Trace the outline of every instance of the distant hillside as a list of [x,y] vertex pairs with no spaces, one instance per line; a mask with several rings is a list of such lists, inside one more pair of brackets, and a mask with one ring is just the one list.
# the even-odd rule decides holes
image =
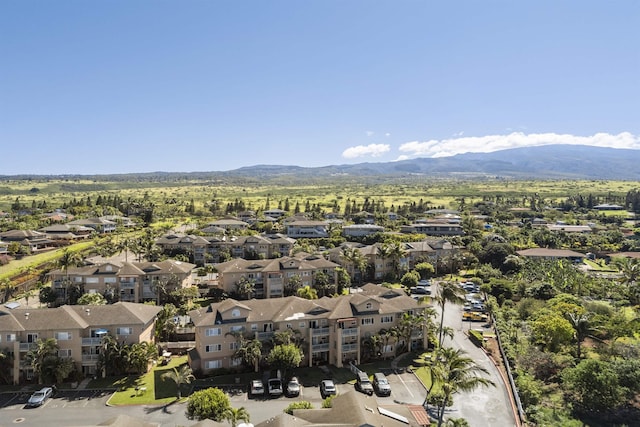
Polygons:
[[[469,153],[440,158],[420,158],[395,162],[365,163],[308,168],[289,165],[258,165],[227,171],[131,173],[127,174],[44,176],[54,178],[82,178],[100,181],[139,181],[178,182],[188,180],[209,180],[216,184],[228,180],[252,182],[256,180],[287,181],[308,181],[340,176],[344,179],[364,177],[371,179],[424,176],[436,178],[460,178],[497,177],[515,179],[579,179],[602,180],[640,180],[640,150],[618,149],[573,145],[548,145],[538,147],[518,148],[486,153]],[[0,179],[27,179],[37,177],[34,175],[0,176]]]
[[290,166],[267,166],[261,165],[242,168],[224,174],[240,176],[273,176],[277,175],[312,176],[344,175],[359,176],[394,176],[423,175],[435,177],[472,177],[476,176],[497,177],[506,177],[518,179],[594,179],[617,180],[640,180],[640,150],[617,149],[575,145],[549,145],[545,146],[509,149],[488,153],[469,153],[440,158],[420,158],[396,162],[374,163],[362,163],[350,165],[338,165],[314,168],[305,168]]

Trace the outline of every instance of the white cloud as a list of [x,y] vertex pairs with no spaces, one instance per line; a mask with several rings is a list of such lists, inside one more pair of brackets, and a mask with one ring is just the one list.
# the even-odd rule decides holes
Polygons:
[[370,137],[374,135],[376,133],[372,131],[367,131],[365,132],[367,137]]
[[409,157],[443,157],[470,152],[490,152],[513,148],[556,144],[585,145],[614,148],[640,149],[640,137],[627,132],[623,132],[616,135],[604,133],[598,133],[591,136],[579,136],[567,134],[544,133],[536,134],[525,134],[521,132],[515,132],[505,135],[491,135],[479,137],[461,137],[443,140],[415,141],[404,143],[398,149]]
[[362,145],[351,147],[343,151],[342,156],[345,158],[356,158],[365,156],[378,157],[391,150],[389,144],[370,144],[366,146]]
[[389,132],[385,133],[385,137],[390,137],[391,135],[391,133],[387,133]]

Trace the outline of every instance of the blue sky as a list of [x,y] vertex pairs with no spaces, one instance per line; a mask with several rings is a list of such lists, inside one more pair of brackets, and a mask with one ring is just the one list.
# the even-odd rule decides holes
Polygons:
[[279,0],[85,1],[0,1],[0,174],[91,174],[166,171],[218,171],[259,164],[315,166],[428,157],[550,143],[574,143],[640,149],[640,4],[637,0],[599,1],[529,1]]

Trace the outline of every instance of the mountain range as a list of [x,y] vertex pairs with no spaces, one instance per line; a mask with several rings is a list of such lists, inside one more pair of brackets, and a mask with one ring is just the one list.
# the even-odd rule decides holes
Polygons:
[[[487,153],[469,153],[437,158],[417,158],[400,161],[335,165],[319,167],[304,167],[289,165],[257,165],[226,171],[180,172],[157,172],[102,175],[45,175],[52,178],[85,178],[100,181],[141,181],[222,180],[231,179],[253,181],[311,181],[337,177],[352,178],[384,179],[420,177],[474,179],[481,178],[591,180],[611,180],[640,181],[640,150],[606,148],[583,145],[547,145],[541,146],[509,149]],[[26,175],[0,177],[0,179],[28,179],[44,175]]]
[[265,177],[278,175],[311,176],[343,175],[354,176],[397,176],[420,175],[435,177],[469,177],[501,177],[515,179],[571,179],[640,180],[640,150],[606,148],[582,145],[547,145],[543,146],[508,149],[487,153],[469,153],[437,158],[418,158],[393,162],[365,163],[308,168],[292,166],[259,165],[237,169],[224,173],[233,176],[261,176]]

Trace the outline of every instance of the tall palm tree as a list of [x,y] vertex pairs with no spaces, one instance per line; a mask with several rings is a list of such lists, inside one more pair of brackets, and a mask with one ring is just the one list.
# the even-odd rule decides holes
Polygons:
[[243,421],[247,423],[250,421],[250,415],[247,410],[243,407],[237,408],[229,407],[224,410],[223,417],[225,419],[231,423],[231,427],[237,427],[239,421]]
[[439,353],[438,357],[434,360],[431,369],[432,381],[438,384],[442,393],[443,400],[438,404],[437,411],[438,427],[442,426],[444,419],[444,413],[447,401],[455,394],[462,391],[470,391],[480,386],[496,386],[491,380],[481,376],[483,374],[489,374],[487,370],[479,365],[471,358],[466,356],[464,350],[449,348],[443,348]]
[[586,338],[590,336],[595,329],[592,326],[590,322],[590,316],[585,313],[577,313],[567,312],[566,316],[574,330],[574,336],[576,340],[576,355],[577,359],[581,359],[581,349],[582,343]]
[[177,400],[181,399],[181,386],[184,384],[188,384],[195,379],[192,370],[189,365],[185,363],[179,367],[179,369],[175,367],[161,375],[161,378],[173,381],[176,385],[177,395]]
[[390,252],[391,260],[394,272],[396,278],[400,278],[400,261],[407,256],[407,251],[403,248],[402,243],[396,242],[390,245]]
[[441,313],[439,332],[438,344],[441,349],[444,337],[443,331],[444,325],[444,317],[445,307],[447,303],[460,304],[464,302],[464,290],[452,282],[440,282],[439,287],[438,294],[435,299],[440,308]]
[[255,292],[255,280],[246,277],[242,277],[235,285],[237,292],[241,298],[246,299],[251,299]]
[[255,372],[259,372],[259,363],[262,357],[262,342],[257,339],[253,339],[251,340],[243,340],[238,343],[238,347],[235,353],[235,356],[240,358],[247,364],[254,367]]
[[366,259],[362,253],[358,248],[351,248],[347,246],[342,248],[341,257],[346,264],[347,270],[351,270],[352,277],[356,277],[356,271],[360,272],[359,277],[359,283],[362,284],[366,271],[368,263]]
[[68,300],[69,288],[71,284],[69,278],[69,268],[80,265],[83,260],[79,252],[72,251],[68,249],[65,249],[62,254],[60,258],[57,260],[57,264],[60,269],[65,275],[65,293],[64,298],[66,302],[67,298]]

